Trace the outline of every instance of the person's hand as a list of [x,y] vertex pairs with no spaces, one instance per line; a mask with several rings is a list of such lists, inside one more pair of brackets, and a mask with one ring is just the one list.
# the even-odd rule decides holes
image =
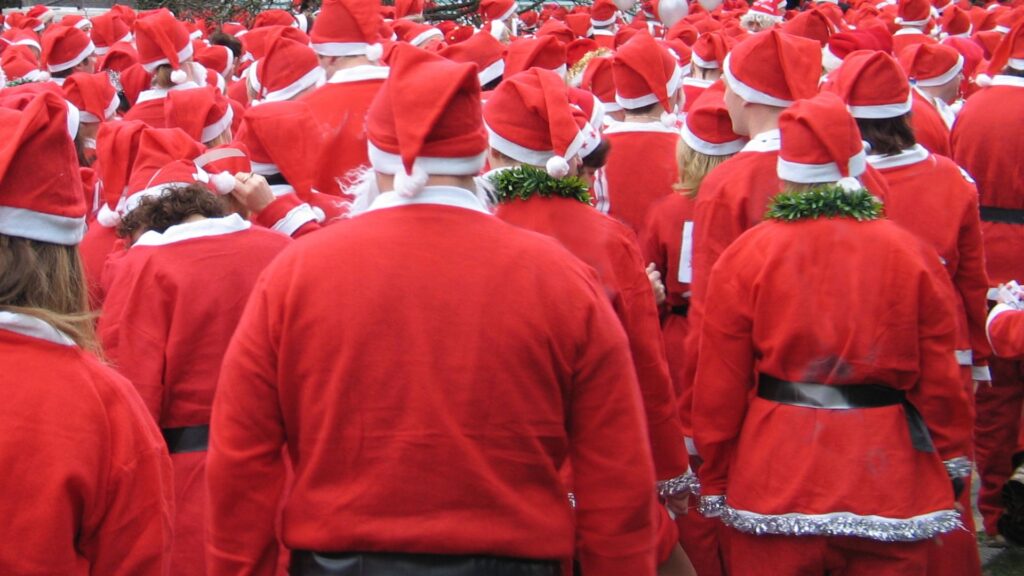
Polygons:
[[665,302],[666,298],[666,289],[662,280],[661,274],[657,269],[655,263],[651,263],[647,266],[646,271],[654,293],[656,304],[659,306]]
[[1024,302],[1022,302],[1022,287],[1018,285],[1016,281],[1011,281],[1007,283],[999,285],[997,292],[996,301],[1016,309],[1024,309]]
[[252,213],[258,213],[267,207],[274,200],[274,196],[265,178],[259,175],[248,173],[237,173],[235,177],[235,187],[230,194]]
[[690,492],[685,492],[680,494],[667,497],[666,500],[666,505],[669,510],[678,516],[687,514],[690,506]]

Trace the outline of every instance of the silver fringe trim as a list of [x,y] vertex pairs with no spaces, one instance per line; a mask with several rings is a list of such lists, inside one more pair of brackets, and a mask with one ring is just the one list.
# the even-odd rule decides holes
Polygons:
[[698,512],[703,516],[707,518],[712,518],[721,516],[726,507],[725,500],[725,496],[701,496],[698,505]]
[[961,478],[970,477],[972,470],[972,462],[965,457],[958,457],[950,460],[944,461],[944,465],[950,478]]
[[742,532],[759,535],[810,536],[851,536],[886,542],[910,542],[930,539],[940,534],[963,528],[959,513],[954,510],[939,511],[907,519],[897,519],[875,516],[863,516],[845,512],[816,515],[794,514],[776,515],[764,515],[747,511],[737,510],[723,504],[721,518],[724,524]]
[[694,473],[688,471],[681,475],[671,479],[657,482],[656,488],[659,496],[665,498],[687,493],[692,494],[699,495],[700,491],[700,483],[697,477]]
[[577,503],[575,495],[573,492],[569,492],[567,495],[568,502],[571,509],[576,509],[577,505]]

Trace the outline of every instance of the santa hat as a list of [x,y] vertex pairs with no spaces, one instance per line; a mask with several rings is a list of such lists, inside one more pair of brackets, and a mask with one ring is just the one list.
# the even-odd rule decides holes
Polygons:
[[452,62],[438,55],[404,45],[397,45],[390,61],[392,72],[376,96],[368,112],[367,125],[369,156],[372,165],[377,172],[396,175],[395,187],[399,194],[410,196],[420,192],[428,175],[477,175],[484,165],[487,147],[487,134],[483,127],[479,85],[474,65]]
[[508,48],[505,58],[505,78],[509,77],[517,73],[533,67],[537,67],[552,70],[564,76],[567,71],[565,46],[553,36],[542,36],[534,38],[522,39],[511,44]]
[[40,33],[45,29],[44,23],[37,19],[29,17],[23,13],[13,12],[7,15],[5,22],[5,26],[12,28],[17,28],[29,30]]
[[942,37],[957,36],[969,37],[973,32],[973,26],[971,22],[969,14],[964,10],[956,6],[952,6],[943,13],[940,19],[940,23],[942,30]]
[[230,78],[235,62],[234,54],[231,49],[226,46],[220,45],[210,45],[195,51],[195,60],[209,70],[215,72],[225,78]]
[[272,39],[279,37],[287,38],[304,45],[310,44],[310,37],[296,28],[277,26],[271,26],[256,29],[244,36],[241,40],[246,54],[240,59],[244,62],[250,60],[257,60],[265,56]]
[[166,9],[162,9],[136,21],[136,43],[141,65],[152,74],[160,65],[168,65],[172,68],[171,80],[176,84],[181,84],[188,80],[188,75],[181,68],[181,63],[193,58],[193,48],[187,28]]
[[86,229],[85,215],[86,209],[74,143],[66,131],[68,109],[63,99],[54,91],[41,91],[17,109],[0,107],[0,126],[4,135],[0,142],[0,234],[61,245],[77,245],[83,237]]
[[606,112],[616,112],[623,109],[615,100],[615,87],[612,68],[612,57],[596,57],[591,59],[584,71],[580,85],[582,89],[588,90],[596,96],[602,103]]
[[585,140],[580,150],[580,157],[584,158],[599,147],[601,140],[600,128],[604,126],[605,114],[605,108],[599,99],[589,91],[570,87],[568,91],[568,97],[570,104],[578,108],[583,112],[583,116],[593,130],[587,130]]
[[691,61],[695,66],[705,69],[720,69],[722,64],[729,52],[736,43],[734,39],[719,32],[710,32],[699,37],[692,47]]
[[221,25],[221,31],[236,38],[240,38],[249,32],[248,28],[244,25],[238,22],[226,22]]
[[110,47],[106,54],[102,56],[97,66],[97,70],[104,71],[110,70],[121,73],[131,66],[138,64],[139,58],[137,51],[132,45],[126,42],[119,42]]
[[852,116],[861,119],[883,119],[899,117],[910,112],[913,100],[906,74],[894,58],[881,52],[873,51],[858,51],[849,55],[831,78],[825,89],[834,92],[844,100]]
[[14,28],[5,31],[0,39],[0,48],[5,44],[12,46],[25,46],[35,49],[37,58],[42,52],[42,47],[39,40],[39,36],[34,31]]
[[601,49],[595,40],[588,38],[580,38],[575,40],[566,46],[566,63],[569,68],[568,75],[570,85],[578,86],[578,73],[581,71],[577,65],[589,55]]
[[148,72],[139,64],[134,64],[121,71],[118,78],[125,98],[130,106],[134,106],[137,102],[139,95],[150,87],[152,82],[152,75]]
[[444,34],[438,29],[432,26],[410,20],[402,20],[395,23],[393,27],[395,33],[401,41],[405,42],[417,47],[423,47],[432,41],[443,42],[444,38]]
[[787,107],[796,100],[813,96],[817,91],[821,68],[821,47],[816,41],[790,35],[775,29],[761,32],[738,44],[724,60],[723,74],[730,90],[747,102],[777,107]]
[[54,11],[44,4],[36,4],[29,9],[26,13],[27,17],[36,19],[45,24],[51,21],[56,15]]
[[930,22],[932,14],[932,6],[929,0],[899,0],[897,10],[897,17],[894,22],[899,25],[920,26],[925,26]]
[[252,25],[253,29],[268,26],[287,26],[301,28],[296,19],[290,12],[280,9],[271,9],[265,10],[259,13],[254,20]]
[[777,173],[780,180],[805,184],[838,183],[860,188],[859,183],[849,181],[863,174],[866,164],[866,158],[858,126],[841,99],[833,93],[824,92],[809,99],[798,100],[780,115],[779,124],[781,146],[777,163]]
[[914,84],[925,87],[940,86],[949,82],[962,72],[964,65],[964,57],[954,48],[940,44],[915,44],[905,48],[899,55],[899,63],[905,73]]
[[526,164],[545,167],[549,174],[557,178],[565,177],[569,171],[568,161],[580,154],[589,133],[597,133],[589,124],[582,111],[569,103],[568,90],[562,79],[551,71],[533,68],[506,80],[496,89],[485,105],[483,111],[491,148],[519,162]]
[[249,78],[257,95],[256,100],[263,102],[290,100],[302,92],[317,85],[324,78],[325,72],[319,64],[319,60],[314,51],[307,45],[295,41],[278,32],[270,37],[266,49],[266,54],[256,64]]
[[[167,187],[186,186],[202,180],[203,174],[198,170],[193,161],[205,151],[204,147],[181,129],[157,129],[151,128],[143,131],[139,140],[135,161],[132,167],[132,172],[125,193],[126,197],[120,211],[122,215],[135,209],[143,198],[160,195]],[[178,161],[183,163],[172,168],[167,168]]]
[[818,41],[822,47],[826,46],[832,34],[836,31],[835,27],[825,14],[818,10],[811,9],[800,13],[781,27],[783,31],[794,35]]
[[572,41],[576,36],[574,32],[564,22],[560,20],[551,19],[544,23],[536,33],[536,38],[549,37],[556,39],[562,44],[566,44]]
[[480,0],[480,13],[484,21],[503,21],[513,17],[516,13],[518,6],[516,0]]
[[204,143],[215,139],[232,126],[233,111],[227,98],[214,88],[208,87],[169,91],[164,103],[164,112],[167,128],[180,128],[196,140]]
[[301,198],[307,198],[312,189],[314,178],[314,164],[323,145],[321,132],[310,108],[305,102],[285,101],[271,103],[247,109],[234,143],[243,145],[249,151],[253,172],[267,176],[280,173]]
[[591,9],[591,14],[592,24],[597,27],[605,28],[614,25],[617,20],[619,14],[618,7],[613,0],[595,0]]
[[60,72],[71,69],[94,54],[95,48],[88,34],[79,29],[71,27],[50,27],[44,34],[42,39],[43,55],[43,61],[50,72]]
[[1009,33],[1012,28],[1018,23],[1024,20],[1024,10],[1019,9],[1007,10],[1004,9],[1001,14],[997,17],[994,29],[993,30],[1004,34]]
[[708,79],[702,79],[691,77],[685,77],[682,83],[682,89],[684,96],[683,112],[688,113],[693,104],[715,81]]
[[379,1],[373,0],[329,0],[324,3],[320,13],[314,22],[311,34],[312,47],[317,54],[329,57],[363,55],[374,61],[379,60],[382,54],[380,31],[382,23]]
[[54,26],[74,27],[87,32],[91,29],[92,25],[90,21],[80,14],[70,14],[62,17]]
[[73,74],[66,80],[62,87],[66,99],[76,106],[80,111],[80,123],[97,123],[111,119],[120,104],[120,100],[107,74],[102,72],[94,74],[79,73]]
[[145,123],[138,121],[114,121],[104,123],[100,126],[96,139],[96,171],[101,183],[103,204],[97,214],[97,222],[108,228],[117,225],[124,207],[124,200],[128,182],[137,154],[142,133],[148,128]]
[[119,4],[114,4],[108,11],[115,14],[119,17],[127,24],[131,27],[133,26],[137,18],[136,12],[128,6]]
[[571,14],[567,17],[566,22],[567,27],[571,30],[576,38],[586,38],[594,35],[594,30],[590,15],[581,13],[579,14]]
[[630,110],[660,103],[667,113],[673,112],[672,97],[680,88],[683,75],[683,70],[667,49],[660,45],[648,34],[640,32],[618,50],[613,60],[613,77],[616,89],[616,102],[624,108]]
[[952,47],[964,57],[964,63],[963,72],[966,79],[972,79],[977,68],[984,58],[984,51],[982,47],[969,38],[959,37],[950,37],[943,40],[941,44]]
[[671,28],[667,30],[664,36],[665,40],[678,40],[692,47],[697,41],[702,33],[696,26],[682,19]]
[[505,63],[503,58],[505,50],[505,46],[487,32],[482,31],[475,34],[470,38],[457,44],[450,45],[441,51],[441,55],[455,62],[468,63],[473,63],[477,65],[480,84],[485,85],[502,76],[505,70]]
[[92,23],[91,38],[95,46],[97,55],[105,55],[114,44],[120,42],[130,42],[133,37],[129,27],[115,12],[106,12],[92,18]]
[[707,88],[690,106],[681,131],[682,140],[692,149],[699,153],[712,156],[723,156],[737,153],[742,149],[747,140],[733,131],[730,117],[724,101],[724,85],[720,80]]
[[25,46],[12,46],[4,50],[0,59],[0,65],[8,81],[18,81],[39,82],[49,80],[49,74],[41,71],[35,54],[31,49]]
[[1018,71],[1024,71],[1024,21],[1020,21],[1003,38],[995,50],[988,65],[988,69],[991,73],[1000,74],[1004,68],[1008,67]]

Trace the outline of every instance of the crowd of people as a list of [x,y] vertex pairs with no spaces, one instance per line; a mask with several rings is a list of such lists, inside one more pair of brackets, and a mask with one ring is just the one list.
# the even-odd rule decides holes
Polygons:
[[472,24],[425,19],[423,0],[325,0],[319,9],[273,9],[227,22],[118,5],[94,17],[58,15],[43,5],[4,14],[0,46],[0,435],[0,574],[447,576],[981,576],[977,538],[994,545],[1024,544],[1024,276],[1024,2],[988,0],[755,0],[599,0],[580,6],[481,0]]

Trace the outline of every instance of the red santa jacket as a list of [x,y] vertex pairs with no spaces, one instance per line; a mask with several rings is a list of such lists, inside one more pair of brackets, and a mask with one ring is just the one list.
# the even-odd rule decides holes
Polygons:
[[[1024,211],[1024,140],[1018,128],[1024,124],[1024,79],[1000,75],[993,78],[993,85],[978,92],[967,100],[954,125],[952,136],[953,159],[976,180],[981,206]],[[993,285],[1024,277],[1024,226],[1018,224],[986,221],[983,214],[982,227],[988,275]]]
[[992,345],[993,353],[1003,358],[1019,358],[1024,356],[1024,311],[1015,309],[1005,304],[1000,303],[993,307],[987,322],[987,334]]
[[[767,221],[742,235],[720,256],[709,277],[700,346],[710,352],[700,354],[694,389],[694,428],[696,445],[704,461],[700,471],[703,507],[721,512],[724,523],[742,531],[761,534],[853,536],[882,540],[915,541],[960,528],[945,460],[959,477],[971,447],[970,406],[953,353],[957,335],[950,281],[931,248],[890,220],[823,219],[788,222]],[[913,448],[904,409],[900,404],[867,409],[818,409],[779,403],[754,395],[756,373],[788,381],[838,386],[872,384],[904,392],[926,422],[935,450],[927,452]]]
[[648,434],[658,480],[668,480],[680,476],[688,470],[688,460],[664,347],[659,328],[657,311],[649,279],[632,230],[623,224],[574,199],[533,197],[527,200],[513,200],[499,205],[496,215],[506,222],[556,238],[571,252],[594,269],[627,334],[647,416]]
[[936,107],[927,96],[923,95],[915,89],[912,96],[911,124],[916,141],[932,153],[948,157],[952,156],[950,144],[950,132],[949,128]]
[[137,101],[124,115],[124,120],[131,120],[143,122],[152,128],[166,128],[166,120],[164,110],[164,104],[168,90],[155,88],[141,92]]
[[105,265],[107,259],[119,241],[115,227],[108,227],[94,221],[89,227],[79,247],[79,251],[88,288],[91,309],[98,310],[102,307],[103,301],[102,279]]
[[343,191],[337,182],[359,167],[369,165],[365,121],[369,106],[388,75],[389,67],[365,65],[339,70],[324,85],[300,98],[307,103],[327,136],[322,153],[316,162],[316,177],[313,187],[322,193],[338,195]]
[[665,126],[659,122],[637,122],[628,121],[614,123],[604,130],[604,137],[610,144],[607,163],[604,169],[607,185],[607,213],[631,226],[634,231],[638,231],[651,203],[671,193],[678,178],[678,168],[676,158],[676,147],[680,138],[677,130]]
[[0,547],[0,572],[7,574],[54,574],[71,575],[116,574],[167,575],[171,534],[171,469],[163,439],[131,384],[48,324],[32,316],[0,311],[0,364],[7,369],[0,371],[0,421],[5,430],[0,436],[0,456],[5,464],[0,483],[4,496],[0,501],[0,536],[7,544]]
[[973,182],[955,163],[946,157],[931,154],[920,144],[899,154],[888,156],[868,155],[868,161],[886,180],[889,191],[885,205],[886,216],[915,234],[936,250],[954,284],[958,297],[955,302],[961,327],[957,353],[959,363],[965,366],[976,365],[975,378],[988,380],[987,359],[990,354],[989,344],[985,334],[988,285],[978,211],[978,194]]
[[[644,438],[641,403],[625,335],[592,271],[549,238],[519,230],[492,217],[470,191],[429,186],[413,199],[383,193],[366,213],[303,238],[271,264],[260,279],[225,358],[214,406],[207,474],[211,504],[208,531],[211,574],[272,574],[276,552],[274,523],[284,475],[280,448],[286,444],[294,462],[295,481],[284,501],[282,540],[288,548],[327,551],[384,551],[490,555],[554,559],[571,557],[577,533],[584,572],[597,575],[653,574],[653,470]],[[574,521],[558,471],[568,460],[574,472],[577,507]],[[246,506],[239,507],[237,494],[246,494]]]
[[[226,218],[208,219],[170,227],[165,233],[149,232],[141,236],[120,261],[112,275],[98,331],[110,361],[136,386],[158,425],[165,429],[209,424],[211,406],[223,356],[258,275],[290,241],[281,234],[252,226],[236,215]],[[172,573],[204,575],[205,452],[174,453],[176,513]]]

